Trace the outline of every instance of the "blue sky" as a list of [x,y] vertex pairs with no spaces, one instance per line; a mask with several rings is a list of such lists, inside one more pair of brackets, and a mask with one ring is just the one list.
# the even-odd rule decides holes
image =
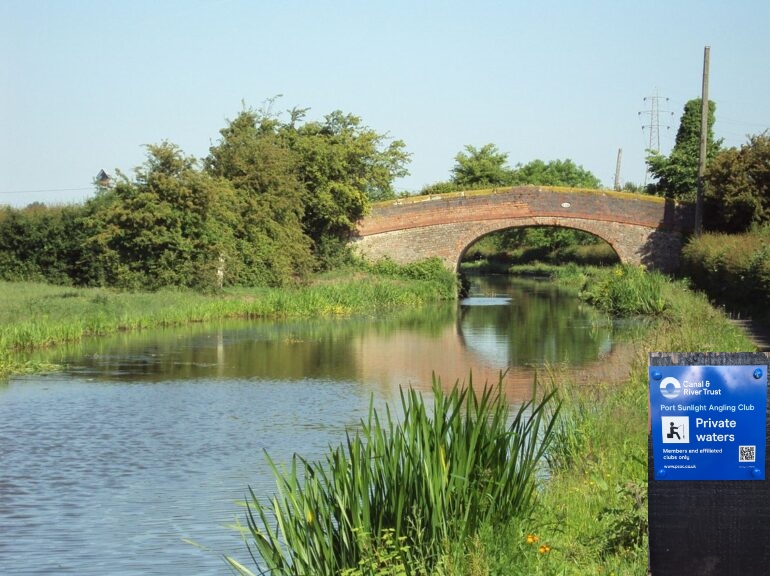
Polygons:
[[661,151],[670,151],[685,101],[700,96],[704,46],[711,46],[709,96],[717,105],[716,135],[733,147],[770,127],[770,2],[694,0],[598,1],[453,1],[39,0],[0,0],[0,204],[80,202],[93,195],[92,179],[101,170],[130,172],[145,159],[144,145],[169,140],[194,157],[204,157],[226,123],[246,105],[257,109],[274,96],[273,112],[309,107],[308,119],[318,119],[335,110],[358,115],[370,128],[404,141],[411,155],[410,176],[395,182],[399,191],[418,191],[422,186],[449,178],[455,155],[466,145],[494,144],[508,156],[510,166],[535,160],[570,159],[594,173],[606,187],[613,184],[618,148],[622,148],[621,180],[642,183],[645,177],[644,152],[649,140],[649,96],[660,95]]

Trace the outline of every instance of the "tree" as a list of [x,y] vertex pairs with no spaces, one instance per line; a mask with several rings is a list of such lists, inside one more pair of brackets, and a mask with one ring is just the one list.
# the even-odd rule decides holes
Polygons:
[[211,287],[217,280],[217,273],[226,252],[224,245],[228,231],[217,223],[215,204],[231,206],[234,198],[227,197],[228,183],[216,181],[199,171],[195,158],[185,156],[176,145],[164,142],[147,146],[147,158],[143,165],[136,168],[133,181],[121,173],[114,188],[103,190],[86,205],[88,215],[84,220],[89,235],[85,243],[90,265],[85,282],[91,284],[116,286],[128,289],[156,289],[166,286]]
[[509,185],[511,178],[511,171],[506,166],[508,154],[499,151],[494,144],[489,143],[479,148],[470,145],[466,145],[463,152],[458,153],[455,157],[455,165],[452,169],[451,182],[456,185],[468,187],[491,186],[498,186]]
[[306,192],[299,175],[298,159],[279,133],[279,125],[274,119],[248,109],[243,111],[222,130],[220,142],[211,148],[204,164],[209,175],[227,180],[235,188],[237,222],[234,233],[243,265],[243,274],[239,283],[278,286],[303,281],[313,269],[314,261],[311,251],[312,242],[303,230],[302,220],[305,209]]
[[521,185],[562,186],[593,189],[600,188],[601,183],[591,172],[576,164],[570,159],[556,160],[546,163],[541,160],[535,160],[525,165],[518,165],[512,174],[511,182],[515,185]]
[[[207,172],[229,179],[239,191],[251,191],[245,196],[251,203],[261,199],[265,215],[279,209],[274,219],[286,225],[285,234],[291,229],[296,250],[294,265],[308,265],[300,253],[309,248],[315,258],[315,265],[325,267],[347,255],[347,240],[372,201],[396,197],[392,188],[395,178],[407,175],[406,167],[409,157],[401,140],[389,141],[387,137],[363,125],[359,117],[336,111],[326,115],[323,121],[302,123],[307,109],[291,109],[289,123],[281,123],[272,113],[245,110],[223,130],[221,143],[211,149],[205,163]],[[273,175],[273,181],[261,180],[269,173]]]
[[[649,150],[646,161],[650,172],[658,181],[650,189],[656,194],[679,200],[695,201],[700,150],[701,98],[688,101],[685,105],[674,145],[669,156],[664,156],[659,152]],[[713,129],[716,105],[710,100],[708,109],[707,162],[712,160],[720,150],[722,139],[714,140]]]
[[305,110],[291,111],[291,123],[280,126],[278,133],[296,157],[298,176],[305,190],[304,198],[303,227],[314,243],[314,254],[325,264],[342,250],[358,221],[363,217],[371,202],[395,197],[393,186],[394,179],[408,174],[405,166],[410,159],[401,140],[387,142],[386,137],[363,125],[359,117],[337,111],[325,116],[323,122],[308,122],[300,126],[295,125],[304,117]]
[[766,132],[762,134],[750,136],[747,143],[739,149],[731,148],[720,152],[709,165],[705,175],[706,184],[704,224],[708,229],[729,232],[743,232],[755,225],[761,225],[770,222],[770,135]]

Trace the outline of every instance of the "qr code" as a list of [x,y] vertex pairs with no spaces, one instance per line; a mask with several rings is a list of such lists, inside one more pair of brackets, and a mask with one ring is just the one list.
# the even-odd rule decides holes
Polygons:
[[755,454],[756,446],[739,446],[739,462],[755,462]]

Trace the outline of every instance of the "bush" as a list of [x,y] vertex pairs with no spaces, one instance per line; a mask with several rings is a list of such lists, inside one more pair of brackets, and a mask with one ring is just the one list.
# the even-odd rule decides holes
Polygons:
[[610,274],[601,275],[588,281],[581,294],[583,298],[598,308],[616,316],[623,317],[639,315],[655,316],[663,312],[667,306],[662,294],[662,288],[665,281],[664,277],[658,272],[648,272],[639,266],[617,265]]
[[694,287],[704,291],[711,298],[735,311],[751,313],[766,314],[770,301],[770,226],[749,233],[737,235],[707,234],[691,239],[682,251],[682,273],[690,278]]

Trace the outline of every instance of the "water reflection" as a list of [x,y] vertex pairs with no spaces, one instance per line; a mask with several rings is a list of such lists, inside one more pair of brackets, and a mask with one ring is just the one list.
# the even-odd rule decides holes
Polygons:
[[492,278],[476,279],[480,289],[498,289],[496,297],[470,298],[461,302],[459,328],[464,344],[479,351],[480,355],[499,365],[511,366],[557,364],[581,365],[608,352],[613,342],[614,327],[611,319],[573,297],[566,295],[553,285],[542,281],[519,280],[512,284],[507,278]]
[[409,311],[386,318],[364,318],[337,320],[310,320],[278,323],[262,321],[235,321],[116,335],[60,348],[36,359],[64,365],[67,374],[119,382],[154,382],[174,380],[238,378],[292,380],[325,378],[366,382],[392,398],[401,385],[429,389],[434,372],[447,384],[466,380],[471,372],[475,382],[496,382],[501,372],[507,371],[506,382],[516,399],[528,396],[537,367],[566,365],[581,373],[604,364],[623,338],[623,331],[603,315],[549,283],[490,277],[474,279],[471,296],[455,304],[443,304],[417,311]]

